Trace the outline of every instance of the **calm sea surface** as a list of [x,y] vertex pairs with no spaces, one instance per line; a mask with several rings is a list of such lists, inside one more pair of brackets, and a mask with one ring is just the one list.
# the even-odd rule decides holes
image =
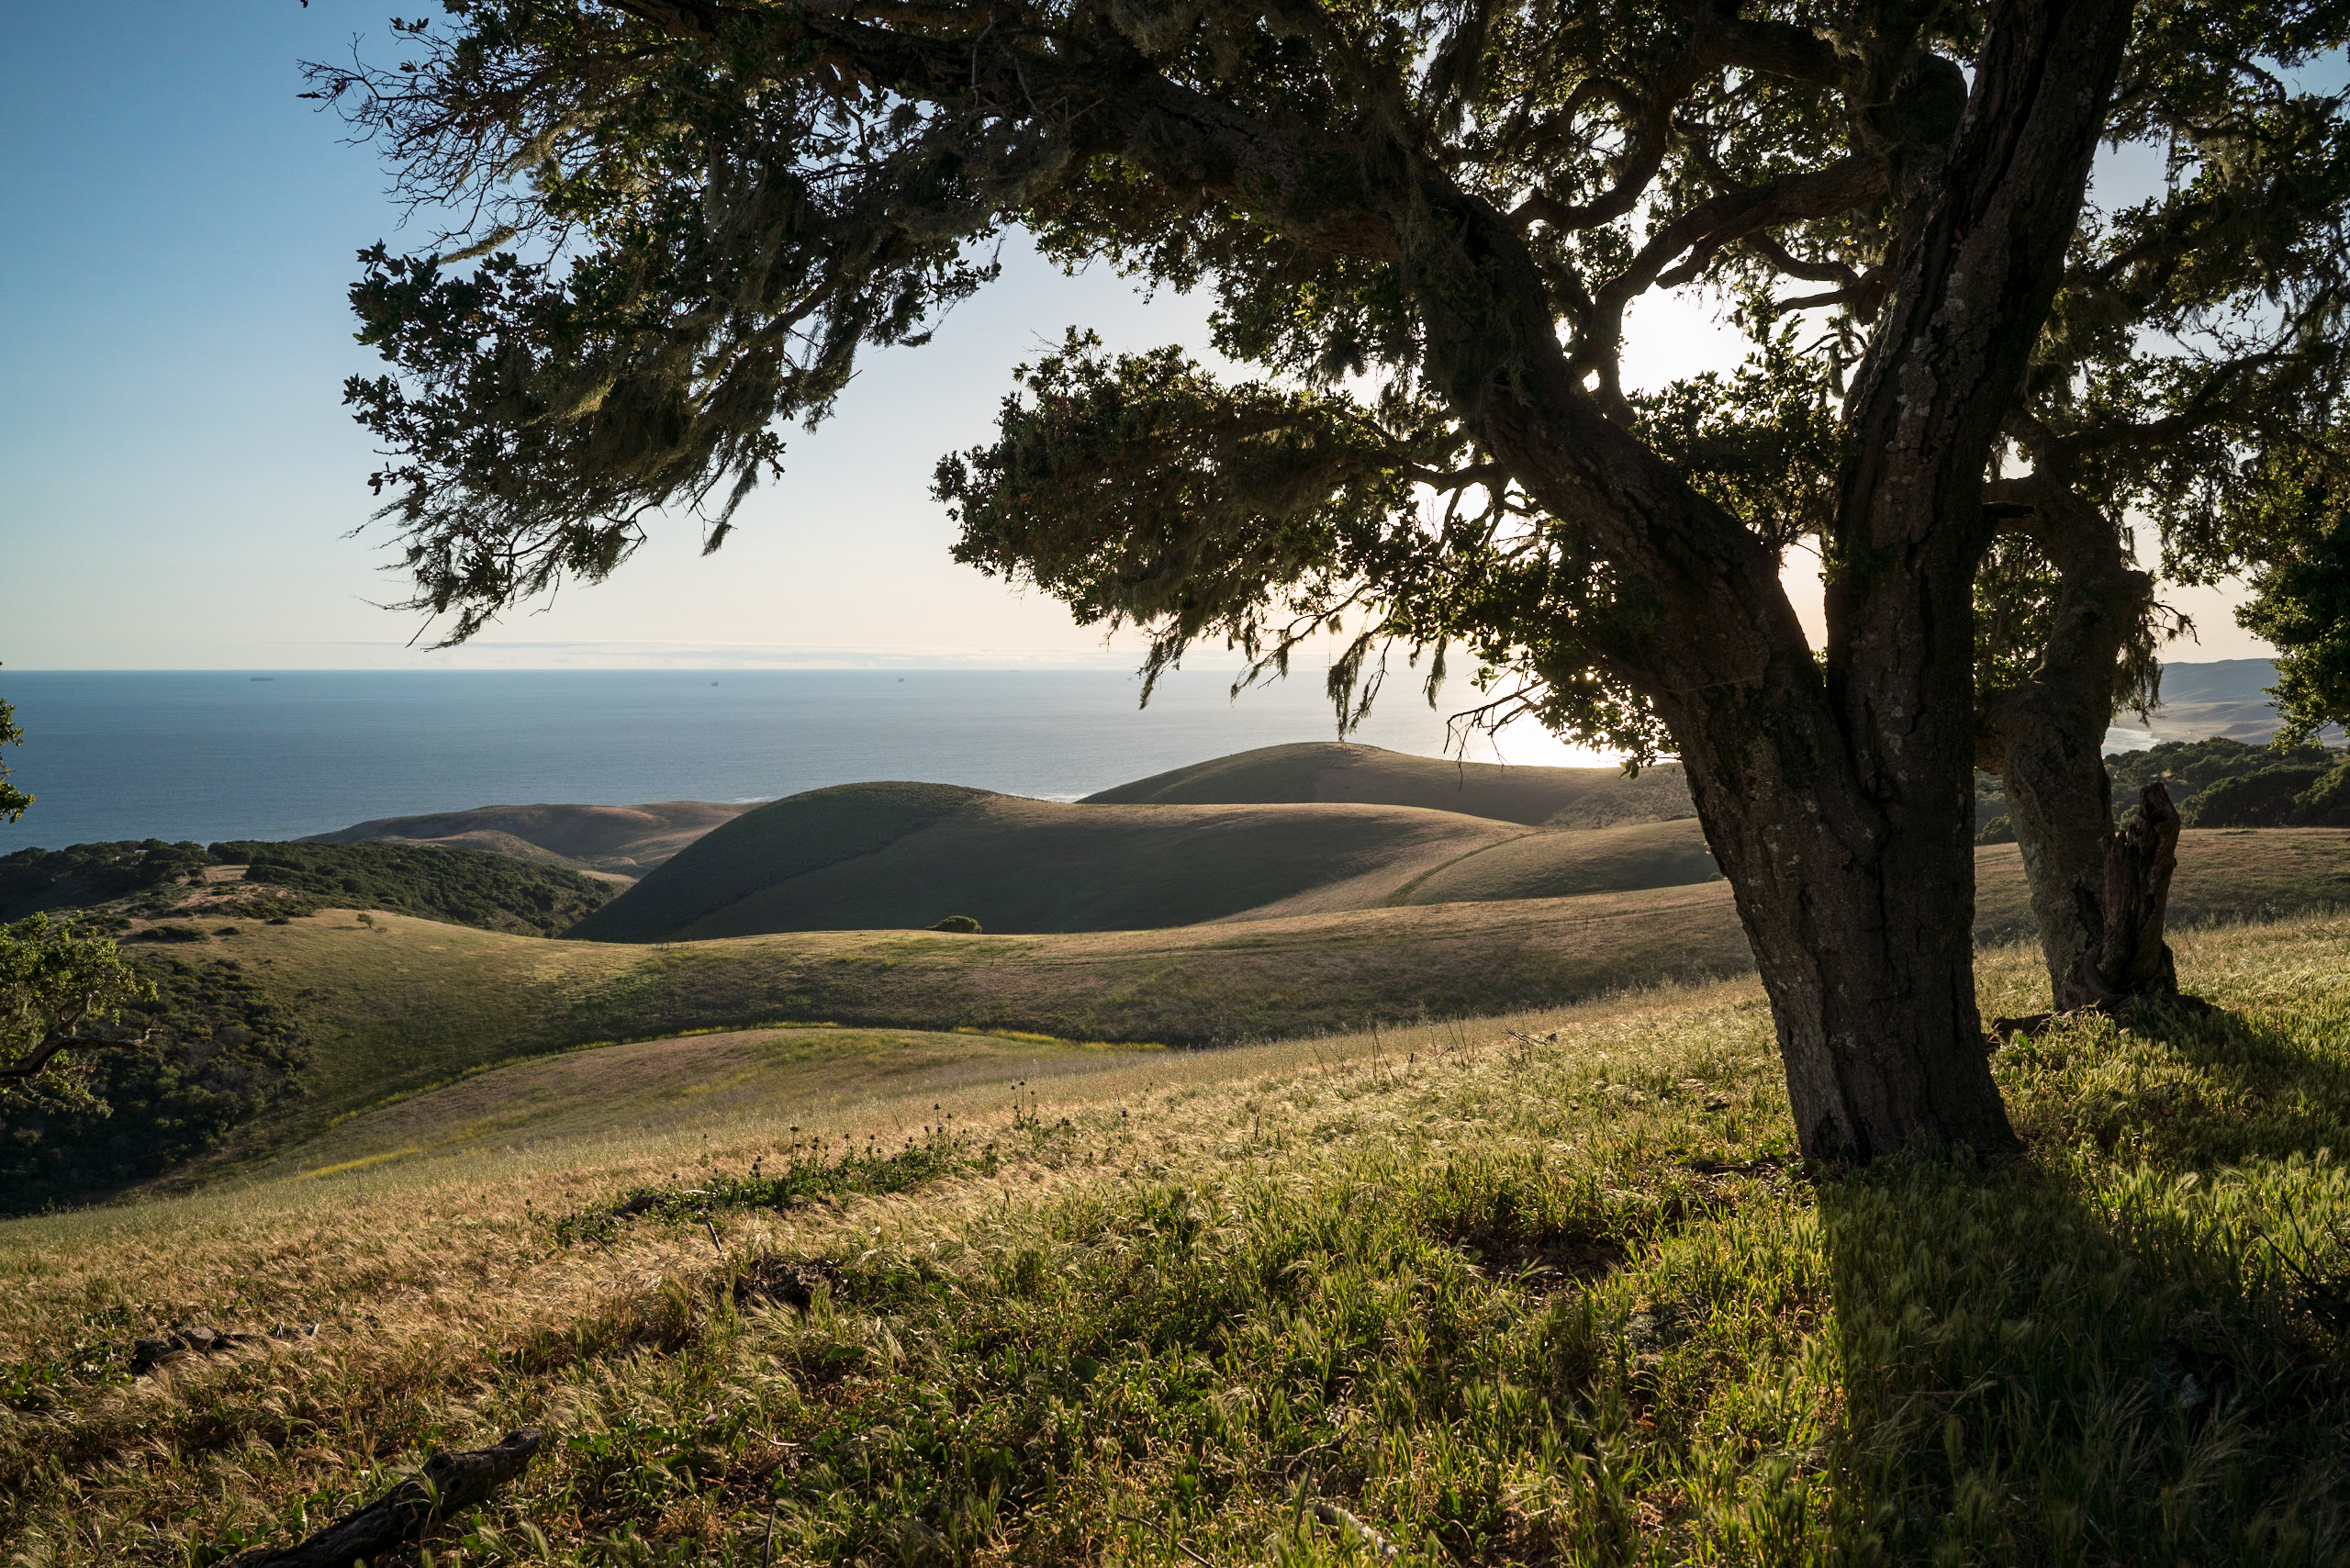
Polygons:
[[[1140,711],[1136,679],[1120,672],[820,671],[278,672],[263,680],[235,672],[0,672],[0,695],[14,703],[28,743],[6,753],[16,784],[39,797],[19,823],[0,825],[0,851],[112,839],[282,839],[336,829],[368,818],[502,803],[758,800],[853,780],[903,779],[948,782],[1049,799],[1072,799],[1129,779],[1259,745],[1333,737],[1318,674],[1227,700],[1228,675],[1179,671]],[[1445,723],[1401,679],[1357,738],[1399,751],[1441,755]]]

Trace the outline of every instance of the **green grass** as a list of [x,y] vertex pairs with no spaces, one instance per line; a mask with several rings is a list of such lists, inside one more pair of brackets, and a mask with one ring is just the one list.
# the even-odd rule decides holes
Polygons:
[[719,1126],[745,1117],[834,1119],[850,1107],[893,1096],[938,1095],[1050,1073],[1059,1076],[1109,1070],[1139,1049],[980,1033],[821,1027],[730,1031],[603,1047],[509,1064],[350,1116],[274,1160],[249,1163],[240,1174],[317,1173],[399,1159],[462,1160],[487,1151],[569,1140],[634,1138]]
[[1695,818],[1590,829],[1530,833],[1452,862],[1408,884],[1389,901],[1416,904],[1555,897],[1681,886],[1718,879],[1720,875]]
[[[432,1542],[435,1563],[1369,1563],[1364,1529],[1418,1563],[2334,1563],[2350,1561],[2350,1364],[2335,1307],[2350,1267],[2350,920],[2337,915],[2184,935],[2182,976],[2224,1013],[2059,1026],[1995,1059],[2028,1152],[2004,1164],[1911,1158],[1858,1172],[1795,1164],[1768,1014],[1750,981],[1645,993],[1550,1014],[1111,1064],[789,1114],[358,1168],[139,1206],[0,1225],[0,1547],[26,1564],[190,1563],[219,1545],[285,1540],[386,1487],[426,1451],[540,1423],[551,1445],[522,1483]],[[184,1360],[140,1382],[120,1353],[129,1337],[173,1320],[241,1327],[319,1319],[302,1348]],[[2020,1012],[2042,983],[2031,950],[1985,955],[1984,1011]],[[632,1222],[601,1222],[619,1196],[651,1187],[677,1199]]]
[[1571,768],[1508,766],[1410,756],[1367,745],[1334,743],[1304,743],[1259,748],[1193,765],[1098,792],[1084,803],[1169,804],[1360,803],[1420,807],[1523,824],[1588,828],[1695,816],[1683,775],[1675,764],[1654,767],[1628,779],[1616,767]]

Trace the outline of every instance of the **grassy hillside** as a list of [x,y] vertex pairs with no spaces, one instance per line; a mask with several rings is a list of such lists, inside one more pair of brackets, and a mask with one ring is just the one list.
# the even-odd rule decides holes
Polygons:
[[1515,838],[1452,862],[1399,890],[1393,902],[1417,904],[1553,897],[1686,885],[1717,879],[1720,876],[1695,818],[1582,830],[1548,830]]
[[974,1032],[788,1027],[711,1034],[600,1047],[515,1063],[352,1116],[273,1161],[247,1168],[255,1176],[275,1171],[333,1172],[410,1159],[450,1159],[565,1141],[664,1137],[755,1116],[815,1125],[850,1115],[877,1100],[969,1094],[1045,1074],[1058,1079],[1116,1069],[1138,1050]]
[[[1573,1010],[1218,1053],[1044,1059],[1017,1089],[995,1082],[629,1129],[311,1174],[151,1204],[0,1225],[0,1554],[49,1568],[209,1562],[247,1543],[286,1544],[385,1490],[432,1450],[475,1447],[527,1424],[550,1439],[522,1479],[430,1542],[446,1564],[845,1563],[1426,1564],[2338,1563],[2348,1560],[2350,1176],[2330,1150],[2350,1145],[2350,923],[2338,917],[2188,935],[2181,975],[2219,1014],[2062,1024],[1993,1059],[2025,1147],[2010,1160],[1910,1158],[1861,1171],[1803,1168],[1793,1148],[1768,1015],[1751,981],[1628,997]],[[256,1336],[225,1353],[182,1350],[138,1376],[130,1340],[198,1323]],[[2035,955],[2009,947],[1984,964],[1983,1010],[2019,1012],[2040,985]],[[617,1199],[649,1188],[661,1201],[640,1218],[610,1218]]]
[[[302,1098],[281,1104],[231,1152],[276,1145],[386,1099],[411,1094],[491,1064],[592,1043],[791,1021],[936,1031],[968,1026],[1079,1039],[1198,1045],[1348,1028],[1371,1019],[1462,1016],[1570,1002],[1621,988],[1745,972],[1751,964],[1723,882],[1554,900],[1397,907],[1145,932],[978,936],[887,931],[790,934],[656,946],[541,940],[377,913],[367,927],[337,912],[173,948],[190,963],[232,958],[295,1010],[317,1050]],[[2350,906],[2350,831],[2271,830],[2184,834],[2175,909],[2181,925]],[[2029,934],[2028,904],[2014,847],[1978,851],[1980,931],[1992,941]]]
[[1333,743],[1302,743],[1255,749],[1136,780],[1088,797],[1085,803],[1208,805],[1341,802],[1421,807],[1530,825],[1593,827],[1695,816],[1684,778],[1676,765],[1650,768],[1629,780],[1614,767],[1572,768],[1509,766],[1415,756],[1366,745]]
[[308,842],[347,843],[388,840],[487,850],[530,858],[553,857],[577,868],[632,877],[642,876],[703,834],[749,808],[743,805],[699,801],[671,801],[628,806],[563,804],[498,805],[455,812],[377,819],[314,837]]
[[1456,812],[1365,804],[1159,805],[1063,804],[937,786],[881,784],[836,787],[772,802],[717,829],[573,930],[575,937],[611,941],[694,940],[784,931],[925,928],[952,914],[973,917],[990,934],[1134,930],[1411,903],[1569,895],[1704,881],[1716,874],[1694,819],[1584,831],[1540,830]]
[[[659,941],[767,887],[884,849],[898,840],[951,815],[990,793],[954,786],[905,782],[878,782],[808,791],[754,809],[702,836],[628,892],[625,907],[602,911],[603,919],[584,923],[573,935],[598,941]],[[943,909],[921,925],[957,912]]]

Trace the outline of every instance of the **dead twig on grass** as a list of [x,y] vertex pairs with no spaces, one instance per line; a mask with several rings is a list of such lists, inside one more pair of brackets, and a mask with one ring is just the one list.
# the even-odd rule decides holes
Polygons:
[[1206,1568],[1215,1568],[1214,1562],[1174,1537],[1171,1524],[1161,1526],[1136,1516],[1113,1511],[1113,1518],[1149,1529],[1163,1529],[1173,1545],[1188,1558]]
[[1311,1511],[1318,1521],[1339,1531],[1341,1535],[1368,1550],[1383,1562],[1400,1556],[1400,1549],[1367,1522],[1345,1508],[1328,1503],[1315,1502],[1311,1505]]

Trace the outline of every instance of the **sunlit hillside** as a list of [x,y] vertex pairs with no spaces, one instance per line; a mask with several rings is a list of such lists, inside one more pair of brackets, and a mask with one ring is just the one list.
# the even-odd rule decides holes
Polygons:
[[[334,1130],[268,1179],[182,1197],[0,1225],[0,1545],[22,1563],[207,1562],[246,1544],[285,1545],[382,1492],[426,1454],[535,1427],[548,1437],[522,1476],[429,1541],[435,1563],[1249,1562],[2343,1562],[2350,1553],[2350,1367],[2344,1346],[2350,1179],[2330,1150],[2350,1146],[2350,925],[2338,914],[2182,936],[2181,976],[2222,1011],[2061,1025],[1999,1051],[1995,1064],[2028,1152],[2008,1163],[1919,1157],[1849,1172],[1796,1161],[1768,1014],[1751,981],[1644,991],[1564,1009],[1217,1051],[1106,1053],[1008,1039],[908,1041],[926,1063],[900,1082],[872,1075],[872,1042],[614,1048],[479,1078],[435,1125],[507,1111],[510,1133],[379,1159],[425,1130],[395,1109]],[[2036,954],[2012,946],[1985,955],[1984,1011],[2021,1012],[2041,993]],[[662,1054],[700,1050],[728,1076],[698,1116],[671,1103]],[[612,1090],[641,1073],[654,1114]]]

